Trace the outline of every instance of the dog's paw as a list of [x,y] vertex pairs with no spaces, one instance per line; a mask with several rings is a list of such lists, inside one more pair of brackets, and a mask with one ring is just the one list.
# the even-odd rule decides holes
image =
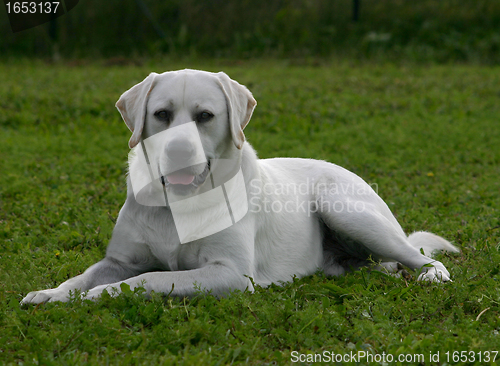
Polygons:
[[21,302],[21,307],[29,304],[37,304],[49,302],[67,302],[70,298],[69,293],[60,289],[56,288],[54,289],[50,289],[30,292]]
[[443,282],[451,282],[450,274],[442,264],[438,262],[432,267],[424,267],[423,272],[419,275],[418,280],[420,281]]
[[94,301],[100,298],[104,290],[111,296],[114,297],[118,295],[119,293],[119,289],[110,285],[101,285],[93,288],[85,293],[82,294],[82,299],[86,300],[90,300]]

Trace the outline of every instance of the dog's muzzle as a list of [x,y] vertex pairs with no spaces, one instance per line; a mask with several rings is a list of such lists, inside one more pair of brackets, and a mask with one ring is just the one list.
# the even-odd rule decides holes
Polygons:
[[210,172],[210,160],[205,165],[205,167],[201,174],[194,175],[189,169],[185,169],[172,173],[168,174],[164,176],[160,174],[160,180],[163,186],[167,187],[172,186],[182,186],[186,187],[190,186],[196,188],[203,184],[206,180],[207,177]]

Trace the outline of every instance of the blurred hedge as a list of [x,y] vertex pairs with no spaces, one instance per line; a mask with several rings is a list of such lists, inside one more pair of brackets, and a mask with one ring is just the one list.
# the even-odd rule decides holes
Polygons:
[[0,51],[3,56],[33,56],[48,57],[56,55],[73,58],[126,56],[141,57],[156,56],[160,54],[238,58],[268,56],[275,57],[297,57],[347,55],[358,58],[401,58],[419,61],[467,61],[487,63],[500,63],[500,0],[361,0],[360,18],[356,23],[352,19],[352,0],[169,0],[165,1],[145,0],[81,0],[76,8],[56,21],[56,33],[50,33],[50,24],[13,34],[5,12],[0,17]]

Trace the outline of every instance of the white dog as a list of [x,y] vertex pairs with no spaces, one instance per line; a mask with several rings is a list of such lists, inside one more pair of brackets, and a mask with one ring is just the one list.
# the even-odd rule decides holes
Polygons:
[[106,288],[110,294],[120,293],[120,284],[127,283],[132,289],[141,286],[150,291],[178,296],[191,296],[201,289],[219,296],[234,290],[253,290],[252,282],[263,286],[309,275],[321,268],[327,275],[340,275],[378,260],[388,270],[397,271],[399,263],[420,272],[420,280],[447,281],[451,278],[443,264],[428,257],[433,250],[459,251],[447,241],[431,233],[417,232],[407,237],[383,200],[358,176],[336,165],[324,161],[290,158],[258,159],[254,150],[245,140],[243,130],[251,118],[256,102],[247,88],[230,79],[226,74],[189,70],[153,74],[121,95],[116,105],[132,134],[129,145],[132,149],[129,160],[128,195],[120,212],[105,258],[79,275],[63,283],[57,288],[31,292],[22,300],[23,304],[69,300],[70,292],[79,290],[89,299],[98,298]]

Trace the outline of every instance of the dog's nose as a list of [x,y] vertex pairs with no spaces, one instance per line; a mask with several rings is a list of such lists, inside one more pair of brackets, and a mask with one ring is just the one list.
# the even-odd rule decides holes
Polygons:
[[195,151],[193,146],[190,142],[183,140],[184,141],[178,140],[174,140],[169,142],[166,148],[166,153],[169,159],[176,161],[189,160],[193,156]]

